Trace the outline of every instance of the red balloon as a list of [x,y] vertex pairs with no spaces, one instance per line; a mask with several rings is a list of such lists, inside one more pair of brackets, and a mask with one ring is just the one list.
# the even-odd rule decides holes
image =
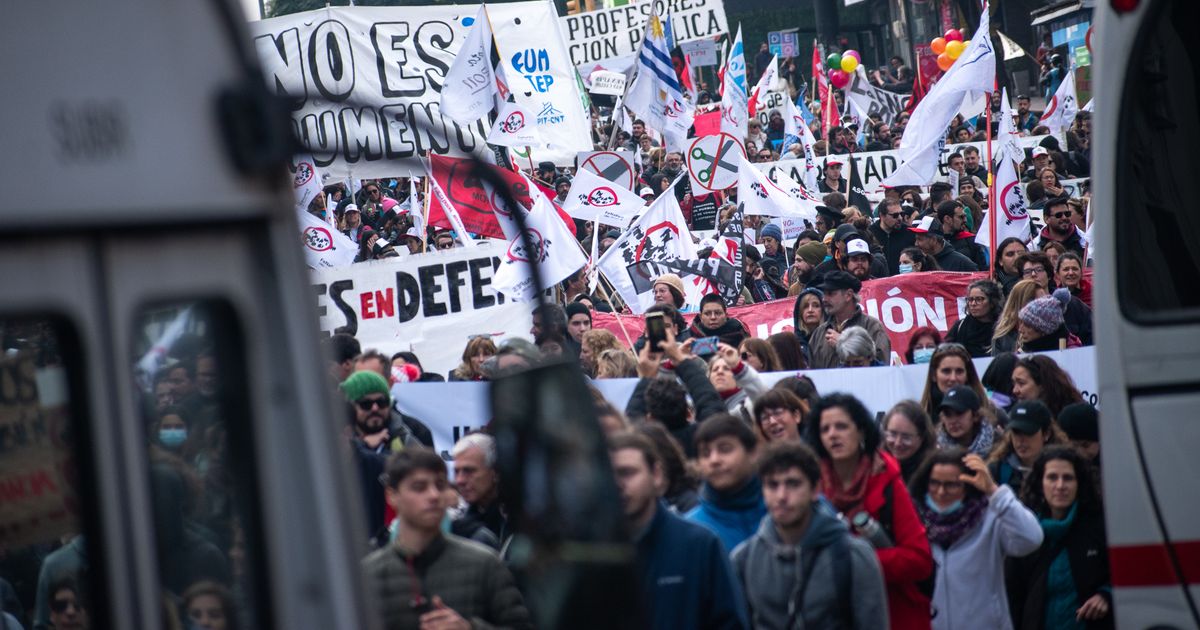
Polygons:
[[945,32],[943,36],[945,40],[950,41],[963,41],[963,36],[961,32],[957,29],[950,29]]
[[831,82],[835,88],[843,88],[849,83],[849,74],[839,69],[831,71],[829,77]]

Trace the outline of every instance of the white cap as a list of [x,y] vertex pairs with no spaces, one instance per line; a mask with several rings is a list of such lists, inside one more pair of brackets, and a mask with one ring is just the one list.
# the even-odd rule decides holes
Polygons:
[[862,255],[871,255],[870,249],[866,241],[859,239],[853,239],[847,242],[847,256]]
[[639,196],[643,197],[649,195],[654,195],[654,191],[649,187],[644,187],[639,191]]
[[360,210],[357,205],[353,204],[349,204],[345,207],[344,212],[360,212]]
[[1040,156],[1045,156],[1049,154],[1048,150],[1042,146],[1038,146],[1032,149],[1032,157],[1036,158]]
[[416,227],[410,227],[403,236],[415,238],[419,240],[421,239],[421,235]]

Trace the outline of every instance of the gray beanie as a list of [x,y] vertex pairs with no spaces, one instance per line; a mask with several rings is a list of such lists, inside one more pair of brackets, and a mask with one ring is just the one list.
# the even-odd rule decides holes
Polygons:
[[1064,324],[1064,311],[1071,298],[1069,291],[1063,287],[1054,291],[1053,295],[1035,299],[1022,308],[1019,314],[1020,321],[1031,327],[1044,335],[1053,333]]

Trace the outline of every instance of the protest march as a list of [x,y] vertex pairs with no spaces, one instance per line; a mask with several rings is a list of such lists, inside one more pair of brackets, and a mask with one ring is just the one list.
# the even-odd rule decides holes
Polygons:
[[[546,618],[544,594],[520,571],[539,512],[614,488],[618,515],[579,510],[581,521],[611,519],[631,554],[630,603],[618,628],[1112,628],[1115,614],[1100,490],[1101,469],[1093,268],[1110,262],[1092,250],[1091,103],[1082,104],[1075,57],[1000,34],[988,10],[945,9],[951,27],[917,41],[909,28],[906,59],[839,35],[806,41],[785,23],[768,36],[732,19],[723,0],[669,2],[594,3],[561,16],[554,2],[323,7],[246,23],[268,91],[287,107],[298,148],[290,164],[294,211],[329,393],[335,403],[329,427],[352,461],[346,503],[361,510],[364,579],[384,628],[533,628]],[[209,313],[164,310],[150,349],[137,360],[137,398],[150,419],[155,484],[196,490],[165,518],[188,550],[162,569],[177,628],[217,630],[249,627],[240,610],[251,591],[242,524],[216,496],[232,457],[215,403],[220,366],[206,340]],[[515,505],[503,498],[515,442],[494,423],[521,406],[523,393],[499,387],[537,370],[580,373],[584,386],[557,408],[594,418],[582,446],[604,451],[603,485],[570,466]],[[91,601],[64,569],[82,570],[78,537],[17,570],[0,565],[1,628],[88,628]],[[0,362],[0,372],[46,385],[31,357],[13,354]],[[1017,78],[1005,68],[1011,46],[1034,60],[1043,73]],[[541,466],[572,451],[520,451],[522,465]],[[37,527],[13,509],[0,528],[24,536]],[[0,415],[19,419],[30,401],[4,401]],[[44,485],[72,462],[46,460]]]

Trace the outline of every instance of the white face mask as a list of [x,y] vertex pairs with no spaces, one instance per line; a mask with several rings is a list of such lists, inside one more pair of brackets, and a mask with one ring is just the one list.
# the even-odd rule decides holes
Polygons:
[[899,273],[901,274],[912,273],[914,270],[914,265],[910,264],[905,264],[901,263],[899,266]]
[[914,364],[924,364],[930,362],[935,351],[935,348],[920,348],[913,351]]

